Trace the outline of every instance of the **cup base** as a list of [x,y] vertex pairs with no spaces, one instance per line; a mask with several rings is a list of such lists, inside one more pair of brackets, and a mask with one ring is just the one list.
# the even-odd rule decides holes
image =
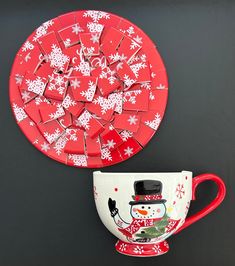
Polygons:
[[151,244],[144,244],[138,243],[140,244],[129,243],[119,240],[118,241],[115,246],[116,250],[120,253],[125,255],[139,257],[149,257],[162,255],[168,252],[169,248],[169,246],[167,242],[165,241],[159,242],[161,243]]

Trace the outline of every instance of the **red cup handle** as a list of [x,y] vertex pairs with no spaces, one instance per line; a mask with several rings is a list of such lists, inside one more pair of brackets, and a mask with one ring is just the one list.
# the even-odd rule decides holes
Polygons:
[[196,200],[195,193],[196,189],[199,184],[205,181],[206,181],[210,180],[215,182],[218,188],[218,190],[217,194],[215,198],[212,202],[197,213],[187,218],[186,218],[185,222],[174,234],[178,233],[189,226],[202,218],[207,215],[219,206],[223,200],[225,196],[226,192],[226,188],[224,183],[221,178],[216,175],[209,173],[206,174],[202,174],[197,176],[192,179],[192,200]]

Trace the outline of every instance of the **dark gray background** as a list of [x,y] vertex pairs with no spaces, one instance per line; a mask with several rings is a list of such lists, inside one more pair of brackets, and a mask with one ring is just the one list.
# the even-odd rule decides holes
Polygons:
[[[61,1],[43,1],[9,0],[0,6],[0,32],[1,40],[0,48],[1,90],[0,99],[1,139],[0,154],[1,158],[0,177],[0,266],[36,266],[113,265],[214,265],[235,266],[234,240],[235,232],[234,220],[235,154],[234,138],[235,132],[234,117],[235,71],[235,1],[155,1],[151,0],[139,1],[135,0],[115,1]],[[144,30],[156,43],[163,58],[169,75],[169,100],[166,114],[159,131],[144,150],[126,162],[104,169],[106,171],[168,171],[191,170],[196,174],[207,172],[215,172],[223,178],[227,186],[227,197],[221,206],[213,213],[179,234],[168,239],[171,249],[168,254],[160,257],[144,259],[135,258],[119,255],[114,249],[115,237],[108,232],[100,221],[96,212],[92,192],[92,169],[76,169],[58,163],[41,154],[28,142],[15,123],[9,106],[8,93],[8,77],[15,54],[28,35],[43,22],[60,14],[77,9],[95,9],[113,12],[132,21]],[[209,182],[201,185],[198,191],[198,200],[192,204],[190,213],[196,212],[209,202],[216,194],[216,187]]]

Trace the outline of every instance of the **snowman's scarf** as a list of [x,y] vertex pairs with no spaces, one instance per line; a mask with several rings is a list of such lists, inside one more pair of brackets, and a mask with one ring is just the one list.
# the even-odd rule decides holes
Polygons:
[[130,237],[134,234],[142,227],[149,227],[154,226],[154,225],[156,221],[159,221],[163,218],[158,218],[154,219],[133,219],[132,223],[127,227],[125,228],[118,228],[118,230],[122,232],[125,236]]

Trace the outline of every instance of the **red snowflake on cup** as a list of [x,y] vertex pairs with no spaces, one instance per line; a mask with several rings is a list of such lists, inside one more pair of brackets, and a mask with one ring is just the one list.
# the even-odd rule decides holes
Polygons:
[[182,198],[185,194],[185,192],[184,185],[182,184],[178,184],[176,188],[176,194],[177,198],[182,199]]

